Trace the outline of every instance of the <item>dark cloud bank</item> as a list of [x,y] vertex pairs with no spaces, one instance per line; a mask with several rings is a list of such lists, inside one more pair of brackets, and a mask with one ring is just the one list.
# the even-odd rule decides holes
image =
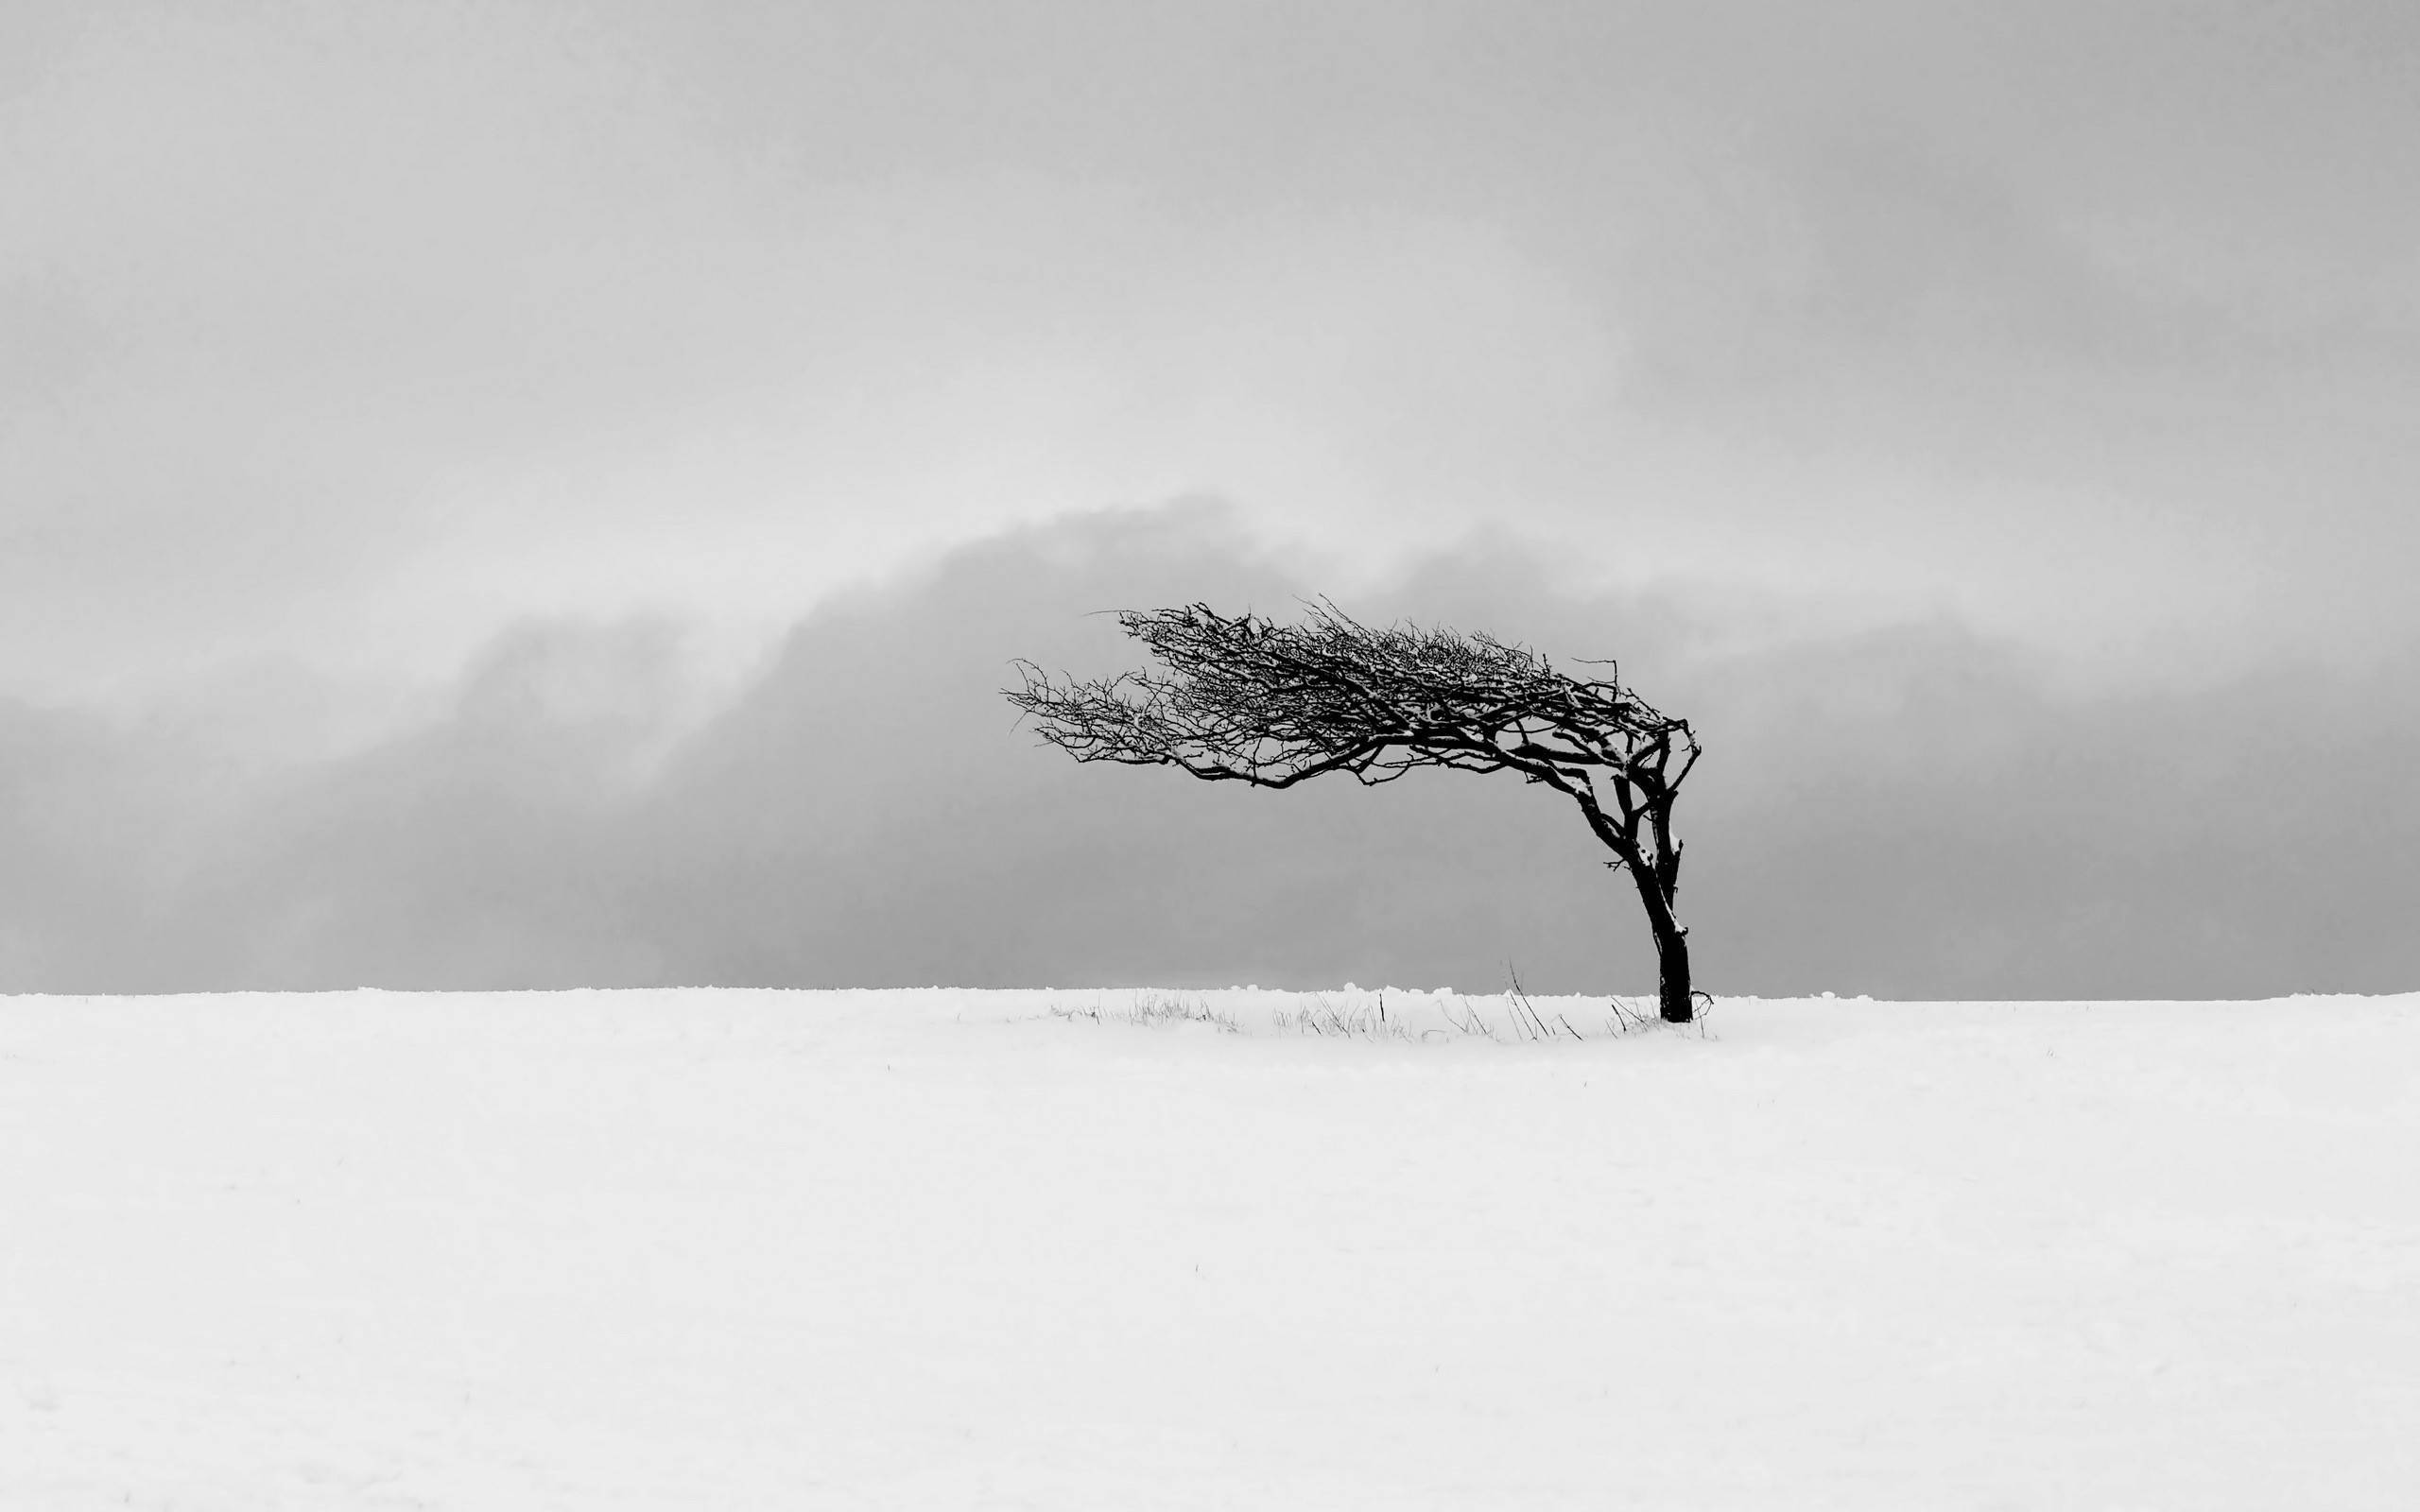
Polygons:
[[[1318,587],[1246,546],[1219,509],[1186,507],[1088,517],[961,549],[913,578],[818,610],[733,706],[669,735],[681,679],[669,632],[647,626],[525,627],[488,650],[441,721],[351,757],[245,777],[163,732],[0,703],[0,989],[58,991],[694,984],[804,986],[1391,983],[1495,989],[1511,960],[1538,990],[1645,990],[1653,972],[1635,902],[1559,799],[1506,781],[1440,773],[1371,791],[1339,779],[1281,794],[1199,783],[1164,771],[1079,766],[1036,744],[998,696],[1011,654],[1092,672],[1134,660],[1112,623],[1083,610],[1201,598],[1280,612]],[[1650,698],[1694,718],[1709,749],[1685,801],[1685,902],[1704,983],[1717,991],[1934,997],[2226,997],[2419,987],[2420,664],[2408,655],[2358,677],[2278,669],[2192,691],[2061,696],[2038,667],[1946,622],[1722,650],[1731,614],[1702,602],[1563,593],[1517,548],[1475,546],[1350,605],[1361,613],[1497,629],[1564,657],[1616,655]]]

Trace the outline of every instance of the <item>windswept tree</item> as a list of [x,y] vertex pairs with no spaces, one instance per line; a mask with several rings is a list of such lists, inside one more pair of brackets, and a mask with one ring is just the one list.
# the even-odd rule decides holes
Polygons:
[[1322,599],[1298,626],[1251,615],[1222,616],[1202,604],[1116,616],[1166,668],[1089,680],[1055,679],[1030,662],[1016,661],[1025,686],[1004,695],[1035,721],[1043,739],[1081,761],[1175,766],[1202,779],[1282,788],[1331,772],[1345,772],[1373,786],[1423,767],[1516,774],[1571,798],[1593,833],[1634,881],[1658,954],[1660,1016],[1683,1023],[1695,1015],[1686,933],[1675,912],[1682,847],[1670,832],[1673,803],[1701,749],[1687,722],[1664,715],[1621,686],[1612,662],[1588,662],[1602,678],[1572,677],[1523,645],[1440,628],[1363,627]]

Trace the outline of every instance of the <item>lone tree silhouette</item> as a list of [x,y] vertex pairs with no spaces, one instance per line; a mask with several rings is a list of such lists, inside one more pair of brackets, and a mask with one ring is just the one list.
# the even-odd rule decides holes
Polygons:
[[1301,626],[1282,626],[1252,614],[1224,617],[1200,602],[1179,609],[1118,611],[1118,623],[1167,668],[1090,680],[1056,680],[1030,662],[1015,661],[1025,686],[1003,694],[1035,721],[1043,739],[1081,761],[1176,766],[1199,778],[1282,788],[1338,770],[1375,786],[1421,766],[1516,774],[1572,798],[1593,833],[1634,877],[1658,954],[1660,1016],[1677,1023],[1695,1018],[1686,933],[1674,913],[1682,846],[1671,834],[1672,805],[1701,749],[1687,721],[1666,716],[1622,687],[1610,662],[1601,679],[1567,676],[1531,649],[1487,636],[1407,625],[1372,629],[1321,599]]

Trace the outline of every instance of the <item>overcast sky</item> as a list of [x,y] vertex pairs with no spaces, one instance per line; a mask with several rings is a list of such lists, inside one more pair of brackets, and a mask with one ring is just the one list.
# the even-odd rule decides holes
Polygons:
[[[2233,992],[2394,983],[2420,961],[2376,908],[2412,897],[2413,646],[2420,643],[2420,9],[2407,4],[51,4],[0,6],[0,986],[1482,975],[1515,946],[1575,986],[1636,956],[1592,956],[1537,882],[1586,837],[1494,794],[1222,798],[1056,768],[976,696],[1105,600],[1322,591],[1384,611],[1531,633],[1556,655],[1616,655],[1737,743],[1694,781],[1712,836],[1691,844],[1729,944],[1702,944],[1700,972],[1731,990]],[[815,698],[961,711],[931,790],[907,788],[864,721]],[[1856,769],[1809,764],[1784,718],[1890,732],[1895,755]],[[1496,872],[1419,833],[1522,836]],[[1153,889],[1095,896],[1104,868],[1153,868]],[[1236,900],[1276,875],[1286,929]]]

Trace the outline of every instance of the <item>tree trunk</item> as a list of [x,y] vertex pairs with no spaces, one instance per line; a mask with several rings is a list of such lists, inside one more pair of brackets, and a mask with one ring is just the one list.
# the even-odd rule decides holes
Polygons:
[[[1659,969],[1659,1006],[1662,1019],[1667,1022],[1685,1023],[1692,1022],[1695,1016],[1686,932],[1673,923],[1669,928],[1658,927],[1655,932]],[[1668,911],[1664,918],[1669,925]]]
[[1680,925],[1653,868],[1633,860],[1628,867],[1639,889],[1658,954],[1660,1016],[1667,1022],[1684,1023],[1693,1022],[1695,1014],[1685,928]]

